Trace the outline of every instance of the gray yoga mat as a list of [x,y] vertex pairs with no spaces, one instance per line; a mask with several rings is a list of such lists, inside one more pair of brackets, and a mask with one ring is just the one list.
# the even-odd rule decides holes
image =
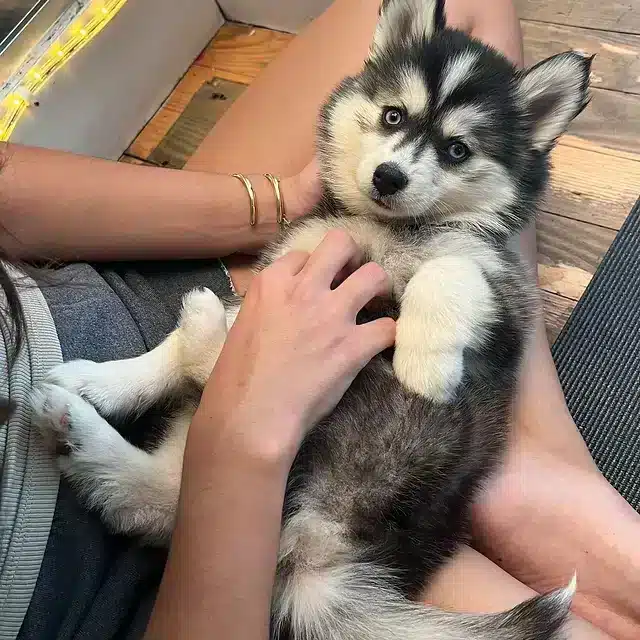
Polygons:
[[618,234],[585,292],[553,346],[552,351],[569,408],[599,468],[611,483],[636,510],[640,510],[640,198]]

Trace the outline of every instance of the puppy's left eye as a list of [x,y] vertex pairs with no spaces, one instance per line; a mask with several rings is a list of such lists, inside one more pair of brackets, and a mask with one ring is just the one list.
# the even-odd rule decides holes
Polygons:
[[390,126],[397,126],[403,122],[404,116],[402,110],[398,108],[392,107],[386,107],[383,112],[383,119],[384,123]]
[[447,157],[450,161],[455,163],[459,163],[467,159],[470,155],[470,151],[468,147],[463,143],[459,141],[452,141],[448,146],[446,150]]

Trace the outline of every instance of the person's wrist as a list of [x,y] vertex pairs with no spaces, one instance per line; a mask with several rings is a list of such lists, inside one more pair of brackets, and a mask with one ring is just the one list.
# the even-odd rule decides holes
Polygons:
[[284,201],[287,218],[291,221],[300,217],[307,212],[307,206],[306,202],[307,198],[299,175],[281,179],[282,189],[282,193]]
[[[284,217],[290,222],[307,213],[316,205],[320,198],[321,188],[317,175],[315,164],[311,164],[298,174],[283,178],[277,178],[279,187]],[[264,174],[248,174],[244,176],[249,182],[253,191],[256,208],[255,226],[250,227],[254,230],[253,238],[245,249],[250,251],[259,248],[279,230],[278,217],[278,201],[274,186]],[[251,219],[250,206],[248,206],[246,220],[248,225]]]
[[316,162],[312,161],[299,173],[293,176],[283,178],[282,182],[285,204],[289,220],[293,220],[308,213],[320,200],[322,189],[320,180],[318,174],[318,167]]
[[217,414],[211,415],[207,412],[199,409],[195,416],[190,429],[189,436],[194,447],[206,457],[212,453],[243,465],[247,464],[288,472],[297,452],[305,428],[303,419],[290,411],[259,411],[252,409],[246,411],[241,407],[237,407],[226,415]]
[[[270,236],[277,231],[278,227],[277,222],[277,210],[275,194],[272,186],[264,174],[247,174],[247,178],[251,184],[254,190],[256,201],[256,225],[252,228],[260,234],[266,234]],[[247,223],[249,223],[249,210],[247,216]]]

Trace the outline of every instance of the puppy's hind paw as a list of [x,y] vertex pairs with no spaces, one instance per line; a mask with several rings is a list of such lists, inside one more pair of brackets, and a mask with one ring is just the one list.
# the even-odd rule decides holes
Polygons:
[[70,421],[70,399],[75,396],[61,387],[46,382],[35,386],[31,393],[32,423],[39,431],[48,447],[61,453],[66,452],[73,448],[73,443],[69,437]]
[[60,454],[78,452],[100,451],[105,452],[112,448],[114,441],[121,439],[115,431],[97,412],[94,407],[81,397],[59,386],[48,383],[42,383],[35,386],[31,395],[32,423],[39,431],[50,448]]
[[216,294],[206,288],[192,290],[185,295],[182,302],[183,306],[179,323],[180,328],[194,339],[206,337],[212,334],[226,334],[226,315],[224,306]]

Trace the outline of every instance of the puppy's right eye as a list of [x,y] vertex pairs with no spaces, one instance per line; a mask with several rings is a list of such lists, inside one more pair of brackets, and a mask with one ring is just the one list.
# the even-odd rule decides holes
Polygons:
[[383,121],[386,125],[393,126],[397,126],[403,122],[404,116],[402,110],[398,108],[394,107],[386,107],[383,112]]

